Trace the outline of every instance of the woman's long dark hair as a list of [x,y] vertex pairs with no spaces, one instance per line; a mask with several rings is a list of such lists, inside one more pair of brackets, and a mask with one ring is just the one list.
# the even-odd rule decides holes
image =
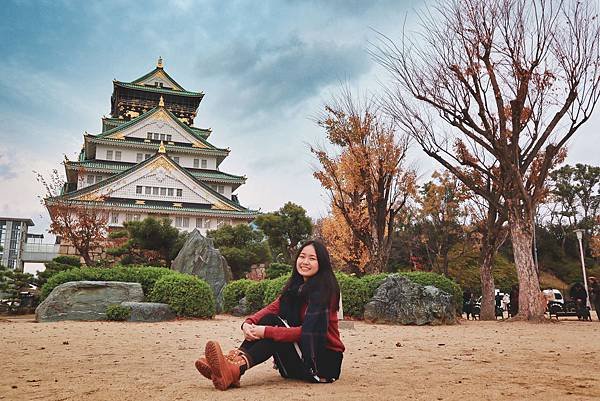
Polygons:
[[[309,294],[313,291],[319,291],[322,295],[321,299],[325,305],[329,306],[335,310],[339,309],[340,288],[332,269],[330,257],[329,253],[322,241],[315,239],[304,242],[299,249],[294,260],[291,277],[287,282],[282,291],[282,300],[289,296],[292,289],[302,286],[300,293],[305,296]],[[316,274],[309,278],[304,284],[304,278],[299,273],[297,269],[297,261],[303,249],[311,244],[315,249],[319,268]]]

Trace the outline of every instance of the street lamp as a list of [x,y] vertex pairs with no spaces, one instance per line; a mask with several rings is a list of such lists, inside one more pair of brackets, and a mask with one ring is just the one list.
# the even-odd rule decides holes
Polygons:
[[583,276],[585,291],[586,289],[586,305],[589,309],[591,305],[589,300],[589,296],[587,280],[586,272],[585,267],[584,254],[583,250],[582,241],[584,230],[582,229],[577,229],[573,231],[577,234],[576,235],[579,243],[580,253],[581,264]]

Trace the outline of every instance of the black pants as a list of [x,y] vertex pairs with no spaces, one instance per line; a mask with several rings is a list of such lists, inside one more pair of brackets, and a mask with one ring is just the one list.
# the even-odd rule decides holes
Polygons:
[[[309,375],[304,367],[301,357],[296,349],[294,343],[280,342],[264,338],[256,341],[251,341],[245,340],[239,348],[246,353],[250,360],[250,364],[253,366],[264,362],[273,356],[278,369],[282,377],[304,380],[315,382],[316,380]],[[317,360],[319,376],[329,381],[333,381],[339,379],[341,368],[343,353],[325,349],[318,355]],[[268,314],[261,319],[258,323],[260,325],[281,327],[285,325],[278,316],[273,314]]]

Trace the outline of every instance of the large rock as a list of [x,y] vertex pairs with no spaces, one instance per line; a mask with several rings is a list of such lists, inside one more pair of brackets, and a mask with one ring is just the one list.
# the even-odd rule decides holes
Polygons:
[[456,322],[456,315],[451,296],[435,287],[431,286],[422,286],[413,282],[407,278],[396,274],[392,274],[386,278],[378,288],[370,302],[365,306],[364,319],[369,321],[405,325],[413,324],[420,325],[431,324],[435,325],[442,324],[452,324]]
[[180,272],[194,275],[206,281],[212,289],[215,296],[217,314],[223,311],[223,288],[232,278],[231,270],[225,259],[220,253],[218,249],[214,248],[214,244],[212,239],[204,237],[198,230],[194,230],[190,234],[186,242],[173,262],[171,268]]
[[130,309],[131,313],[128,321],[137,322],[156,322],[172,320],[176,319],[176,315],[168,304],[161,303],[139,302],[124,302],[120,305]]
[[106,308],[110,305],[129,301],[142,302],[144,297],[142,286],[138,283],[94,281],[77,281],[62,284],[53,289],[49,295],[36,309],[36,320],[40,322],[68,320],[106,320]]

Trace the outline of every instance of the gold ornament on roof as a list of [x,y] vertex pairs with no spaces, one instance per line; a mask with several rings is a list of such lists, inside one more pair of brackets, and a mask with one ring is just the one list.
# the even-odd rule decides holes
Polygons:
[[164,107],[165,105],[164,100],[162,96],[160,96],[159,102],[158,106],[160,107]]
[[166,149],[164,144],[162,140],[159,146],[158,153],[164,153],[162,154],[166,153]]
[[157,67],[159,68],[163,68],[163,60],[161,56],[160,55],[157,61]]

